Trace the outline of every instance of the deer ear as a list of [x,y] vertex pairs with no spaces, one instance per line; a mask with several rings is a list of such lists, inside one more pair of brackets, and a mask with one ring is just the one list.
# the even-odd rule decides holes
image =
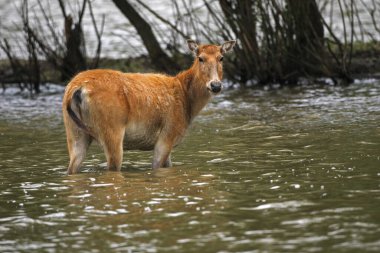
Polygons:
[[194,40],[188,39],[187,42],[189,49],[194,53],[192,54],[196,55],[198,50],[198,45]]
[[236,43],[236,40],[230,40],[232,41],[228,41],[224,42],[221,46],[221,50],[220,48],[222,54],[226,53],[232,50],[232,49]]

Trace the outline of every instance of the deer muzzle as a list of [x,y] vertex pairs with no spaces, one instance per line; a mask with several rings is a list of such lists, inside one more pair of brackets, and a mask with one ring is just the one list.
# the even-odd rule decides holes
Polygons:
[[211,91],[214,93],[219,93],[221,91],[222,87],[222,83],[219,81],[212,81],[210,84]]

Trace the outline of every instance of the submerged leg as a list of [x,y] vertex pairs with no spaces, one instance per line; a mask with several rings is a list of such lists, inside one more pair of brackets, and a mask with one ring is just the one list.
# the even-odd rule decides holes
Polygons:
[[164,164],[163,165],[164,168],[167,168],[172,167],[171,155],[170,153]]
[[123,156],[123,147],[124,129],[120,129],[116,131],[114,131],[110,134],[103,140],[103,144],[104,150],[107,160],[107,168],[112,171],[120,171],[121,169],[122,162]]
[[78,130],[68,131],[67,134],[67,143],[69,152],[70,160],[70,161],[67,172],[68,174],[72,174],[77,173],[78,170],[86,156],[87,150],[92,141],[92,137],[82,131],[77,129]]
[[170,167],[171,165],[170,153],[172,148],[172,146],[170,142],[159,140],[156,144],[154,150],[154,155],[152,164],[152,168],[155,169],[163,167]]

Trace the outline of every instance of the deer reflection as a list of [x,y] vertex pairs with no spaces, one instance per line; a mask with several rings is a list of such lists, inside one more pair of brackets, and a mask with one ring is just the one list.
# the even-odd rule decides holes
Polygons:
[[109,222],[120,224],[120,219],[126,223],[139,224],[149,221],[149,227],[158,229],[170,225],[166,222],[162,222],[162,217],[177,217],[198,212],[204,212],[211,213],[225,206],[227,202],[218,200],[224,200],[228,197],[226,192],[218,190],[218,182],[216,178],[210,174],[206,175],[197,169],[165,168],[161,168],[152,171],[138,172],[137,171],[125,173],[105,172],[90,176],[87,174],[77,174],[70,177],[72,193],[69,197],[69,201],[77,206],[83,206],[83,215],[87,216],[106,217],[107,225]]

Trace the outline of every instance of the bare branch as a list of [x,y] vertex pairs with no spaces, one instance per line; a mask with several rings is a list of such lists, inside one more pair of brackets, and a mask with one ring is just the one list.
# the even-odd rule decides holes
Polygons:
[[105,22],[105,15],[102,16],[102,21],[100,31],[99,30],[97,26],[95,18],[92,7],[91,1],[90,0],[89,5],[90,15],[96,35],[98,43],[97,47],[96,52],[93,63],[92,62],[92,67],[96,68],[98,66],[101,52],[102,41],[101,39],[103,34]]
[[174,30],[185,39],[189,38],[189,36],[180,30],[173,24],[168,20],[159,15],[158,13],[153,10],[147,5],[140,0],[136,0],[137,2],[154,16],[162,22],[167,25]]

